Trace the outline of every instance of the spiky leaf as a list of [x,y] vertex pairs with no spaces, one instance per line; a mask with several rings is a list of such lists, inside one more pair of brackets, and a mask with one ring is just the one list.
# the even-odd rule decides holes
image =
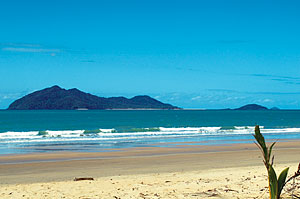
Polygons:
[[277,198],[279,199],[280,197],[280,195],[285,184],[286,179],[289,169],[290,168],[287,168],[283,170],[279,176],[278,181],[278,189]]
[[269,173],[269,181],[270,193],[271,199],[279,199],[277,198],[278,192],[278,184],[277,177],[275,171],[272,166],[273,165],[270,165],[268,173]]
[[[268,155],[268,159],[267,162],[270,162],[271,158],[271,156],[272,150],[274,146],[276,143],[275,141],[274,144],[273,142],[269,149]],[[271,164],[272,164],[272,163],[271,162]]]
[[255,128],[255,132],[254,136],[257,142],[261,148],[261,150],[263,151],[263,155],[266,163],[267,162],[268,164],[268,150],[266,146],[264,137],[263,136],[260,132],[260,129],[258,125],[256,125]]

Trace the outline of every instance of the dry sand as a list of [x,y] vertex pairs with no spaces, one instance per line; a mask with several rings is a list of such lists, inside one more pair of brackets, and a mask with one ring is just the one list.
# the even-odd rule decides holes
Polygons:
[[[184,145],[179,147],[163,148],[154,147],[144,148],[136,148],[120,151],[97,153],[63,153],[0,156],[0,199],[9,198],[13,199],[24,198],[45,199],[52,198],[88,199],[107,198],[117,199],[136,198],[236,198],[268,198],[266,171],[262,163],[260,153],[254,144],[237,144],[225,146],[190,146]],[[290,176],[295,172],[300,160],[300,141],[276,143],[275,152],[275,169],[279,171],[286,167],[290,166]],[[299,196],[300,180],[296,180],[293,188],[290,184],[284,191],[284,198],[290,198],[293,193]],[[95,181],[72,181],[76,177],[94,177]]]

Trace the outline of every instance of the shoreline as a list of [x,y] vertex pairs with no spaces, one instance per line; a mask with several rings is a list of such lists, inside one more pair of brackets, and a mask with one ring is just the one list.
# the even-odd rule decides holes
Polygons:
[[[216,146],[194,145],[181,145],[185,147],[175,148],[147,147],[143,148],[132,148],[121,151],[86,153],[77,153],[73,152],[63,153],[45,153],[18,155],[12,155],[0,156],[0,184],[29,183],[72,180],[73,178],[82,176],[101,177],[124,175],[130,175],[156,173],[166,173],[184,171],[196,171],[206,169],[214,169],[235,168],[251,166],[260,166],[263,164],[260,157],[260,153],[255,144],[231,144],[229,145]],[[294,163],[295,164],[300,161],[300,141],[277,142],[274,149],[275,160],[276,164]]]
[[[181,154],[197,154],[210,153],[227,152],[250,150],[255,150],[257,149],[256,145],[248,142],[244,143],[235,143],[213,144],[205,144],[197,142],[173,142],[166,145],[153,144],[148,146],[142,147],[118,148],[110,148],[104,149],[99,152],[98,151],[92,152],[54,152],[32,153],[1,154],[0,155],[0,165],[11,164],[24,164],[28,163],[51,162],[69,161],[78,160],[93,160],[125,158],[146,157],[165,156],[169,156]],[[276,144],[277,148],[297,148],[300,144],[300,140],[280,140]],[[269,140],[268,144],[277,141],[275,140]]]

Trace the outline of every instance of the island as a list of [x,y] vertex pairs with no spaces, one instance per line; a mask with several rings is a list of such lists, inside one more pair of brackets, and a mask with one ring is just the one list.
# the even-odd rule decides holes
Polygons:
[[163,103],[149,96],[145,95],[136,96],[130,99],[123,97],[111,97],[107,98],[98,96],[83,92],[75,88],[67,90],[60,87],[58,85],[31,93],[15,101],[9,105],[8,110],[94,110],[117,109],[161,109],[168,110],[181,109],[177,107],[170,104]]
[[248,104],[239,108],[233,109],[236,110],[269,110],[268,108],[257,104]]

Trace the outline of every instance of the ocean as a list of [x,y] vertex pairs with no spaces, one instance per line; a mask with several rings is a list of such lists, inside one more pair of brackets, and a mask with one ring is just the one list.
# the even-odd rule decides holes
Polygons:
[[288,139],[300,139],[300,110],[249,111],[217,110],[109,110],[67,111],[40,110],[30,111],[14,111],[2,110],[0,113],[0,155],[13,154],[36,153],[68,151],[85,152],[93,152],[115,150],[133,147],[182,147],[182,145],[216,145],[236,143],[249,143],[253,142],[254,125],[260,125],[262,132],[267,139],[280,141]]

